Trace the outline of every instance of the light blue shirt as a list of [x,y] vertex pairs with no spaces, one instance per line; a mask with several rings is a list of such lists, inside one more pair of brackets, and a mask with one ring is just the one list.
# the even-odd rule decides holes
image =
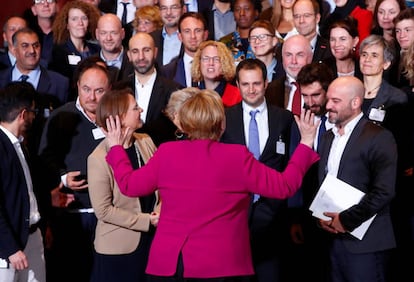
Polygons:
[[186,0],[185,3],[185,4],[187,7],[187,12],[198,12],[198,5],[197,0]]
[[8,51],[8,56],[12,66],[14,66],[16,62],[16,57],[9,52]]
[[[37,89],[39,83],[41,71],[39,65],[38,67],[27,74],[29,77],[27,81],[28,82],[32,84],[35,89]],[[20,71],[16,66],[14,66],[12,72],[12,81],[21,81],[21,76],[23,75]]]
[[107,66],[113,66],[119,69],[121,69],[122,65],[122,61],[124,52],[123,49],[118,56],[113,60],[106,60],[104,56],[103,57],[102,49],[100,52],[100,56],[105,62]]
[[163,28],[162,33],[163,39],[164,37],[163,52],[163,63],[164,65],[168,64],[171,60],[179,55],[181,47],[181,42],[178,37],[178,30],[172,34],[170,36],[166,31],[164,26]]
[[222,37],[235,31],[236,29],[236,24],[233,13],[230,9],[225,12],[226,13],[222,13],[216,8],[215,4],[214,4],[212,9],[214,13],[214,39],[217,41],[221,39]]
[[277,65],[277,62],[275,58],[274,57],[270,65],[268,66],[267,67],[267,78],[268,82],[271,82],[272,80],[274,71]]

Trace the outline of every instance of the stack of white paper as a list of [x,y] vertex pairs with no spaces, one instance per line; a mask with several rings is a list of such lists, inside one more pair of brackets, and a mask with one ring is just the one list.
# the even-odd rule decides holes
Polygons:
[[[341,180],[333,176],[328,174],[322,184],[309,209],[312,211],[312,215],[323,220],[330,220],[330,218],[323,215],[324,212],[340,212],[358,203],[365,194],[365,193]],[[369,226],[375,217],[375,215],[349,233],[361,240],[366,232]]]

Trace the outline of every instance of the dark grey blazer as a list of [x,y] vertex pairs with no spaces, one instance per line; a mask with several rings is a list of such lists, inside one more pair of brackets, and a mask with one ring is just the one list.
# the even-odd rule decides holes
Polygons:
[[[351,231],[375,214],[377,215],[362,240],[357,239],[348,233],[341,235],[333,236],[337,240],[342,240],[345,247],[352,253],[361,253],[374,252],[394,248],[396,244],[390,214],[389,204],[395,193],[395,186],[397,163],[397,151],[395,139],[390,131],[371,122],[363,117],[356,125],[345,147],[340,163],[337,178],[366,193],[360,203],[340,213],[340,220],[345,229]],[[319,149],[320,158],[318,174],[320,185],[324,179],[327,172],[327,163],[334,136],[331,129],[323,136]]]

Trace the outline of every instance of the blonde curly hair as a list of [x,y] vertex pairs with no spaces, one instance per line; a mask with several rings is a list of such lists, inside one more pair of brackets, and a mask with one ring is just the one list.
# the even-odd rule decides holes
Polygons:
[[216,47],[218,52],[218,56],[220,57],[220,61],[222,66],[222,75],[226,81],[230,81],[234,78],[235,74],[235,64],[233,56],[231,52],[224,43],[212,40],[208,40],[201,43],[193,58],[191,73],[194,82],[199,82],[204,80],[202,75],[201,70],[200,64],[202,51],[207,47],[210,46]]
[[70,36],[69,32],[67,28],[69,11],[72,9],[78,9],[82,11],[86,15],[88,19],[88,23],[87,32],[85,36],[85,40],[96,39],[95,35],[95,31],[97,27],[97,23],[100,16],[100,11],[94,6],[88,3],[77,0],[73,1],[70,1],[66,3],[57,15],[54,21],[52,28],[53,33],[54,43],[59,45],[64,43],[68,40]]

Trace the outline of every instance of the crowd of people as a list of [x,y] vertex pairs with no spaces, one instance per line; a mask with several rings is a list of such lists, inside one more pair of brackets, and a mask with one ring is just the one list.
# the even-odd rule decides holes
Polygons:
[[[414,122],[409,122],[414,106],[414,9],[404,0],[69,0],[34,0],[25,12],[8,18],[3,27],[4,48],[0,52],[0,281],[79,282],[143,281],[162,282],[188,281],[293,282],[309,280],[321,282],[396,282],[414,279],[410,269],[414,259]],[[354,205],[338,209],[331,198],[321,217],[308,210],[328,174],[361,191],[363,197]],[[356,237],[354,231],[367,222],[369,227],[362,237]]]

